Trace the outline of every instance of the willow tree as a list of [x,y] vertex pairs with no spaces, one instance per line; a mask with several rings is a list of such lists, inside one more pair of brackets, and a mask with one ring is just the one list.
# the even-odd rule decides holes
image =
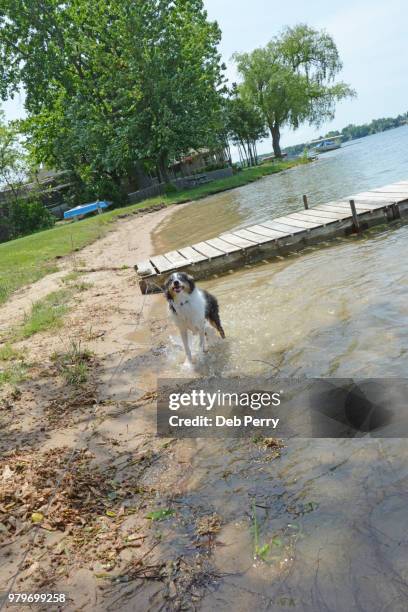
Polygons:
[[336,77],[343,67],[335,42],[327,33],[313,29],[306,25],[301,24],[291,28],[287,28],[278,36],[274,38],[263,48],[256,49],[250,53],[235,54],[234,58],[243,81],[240,85],[241,95],[252,101],[262,114],[271,134],[274,153],[277,157],[281,157],[280,138],[282,126],[288,126],[296,130],[302,122],[318,126],[334,117],[336,102],[356,94],[345,82],[335,82]]

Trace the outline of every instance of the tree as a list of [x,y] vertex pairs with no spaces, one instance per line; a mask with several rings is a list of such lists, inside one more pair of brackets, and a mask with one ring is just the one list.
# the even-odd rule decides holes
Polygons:
[[212,130],[217,125],[223,76],[217,47],[220,37],[220,30],[215,22],[209,22],[201,0],[141,0],[135,3],[124,0],[100,0],[90,3],[86,0],[17,0],[3,0],[0,16],[0,52],[4,63],[0,91],[4,99],[24,87],[28,119],[23,125],[30,147],[38,160],[59,169],[71,169],[86,184],[95,186],[96,192],[107,188],[108,183],[114,190],[120,189],[123,179],[142,172],[143,159],[153,160],[162,178],[167,179],[167,161],[192,147],[205,146],[213,137]]
[[18,129],[17,131],[15,124],[5,124],[4,112],[0,111],[0,190],[9,192],[9,198],[18,199],[18,193],[19,187],[26,178],[28,169],[27,158],[19,139]]
[[229,97],[226,102],[228,110],[227,117],[227,123],[230,137],[232,141],[238,148],[241,160],[245,157],[248,165],[257,165],[257,155],[256,144],[258,140],[267,136],[265,121],[260,111],[247,99],[241,97],[237,87],[233,87]]
[[315,30],[306,25],[301,24],[293,28],[286,28],[280,36],[274,38],[263,48],[255,49],[252,53],[234,54],[238,69],[243,79],[240,89],[242,96],[252,101],[261,112],[271,133],[274,153],[277,157],[281,157],[280,138],[280,130],[286,124],[295,130],[303,121],[318,126],[325,121],[333,118],[337,101],[356,94],[347,84],[342,82],[334,83],[334,79],[341,70],[342,66],[335,43],[327,33]]
[[28,190],[24,186],[29,170],[29,163],[26,152],[21,144],[18,131],[15,124],[5,124],[4,115],[0,110],[0,185],[2,193],[0,203],[0,242],[27,234],[40,229],[51,227],[56,220],[42,204],[35,189]]

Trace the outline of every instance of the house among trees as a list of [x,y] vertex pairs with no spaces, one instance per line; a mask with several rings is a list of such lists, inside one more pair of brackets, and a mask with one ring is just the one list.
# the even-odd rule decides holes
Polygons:
[[186,155],[181,157],[180,160],[176,161],[170,166],[170,170],[176,175],[187,176],[200,172],[206,172],[223,168],[227,165],[231,165],[231,161],[230,152],[226,149],[220,148],[216,150],[211,150],[207,148],[201,148],[197,150],[192,150]]

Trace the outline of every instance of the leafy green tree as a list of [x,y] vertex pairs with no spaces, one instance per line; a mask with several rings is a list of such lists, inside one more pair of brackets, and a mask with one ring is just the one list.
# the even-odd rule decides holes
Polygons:
[[20,143],[18,131],[14,125],[9,125],[5,123],[4,113],[0,110],[0,188],[11,192],[12,195],[17,189],[17,185],[23,181],[27,172],[26,156]]
[[238,148],[241,159],[243,158],[242,151],[249,165],[257,165],[257,154],[256,145],[257,141],[267,136],[267,131],[265,121],[260,111],[246,98],[242,98],[239,93],[238,89],[234,87],[227,101],[228,112],[227,123],[231,140]]
[[0,51],[3,61],[3,79],[0,85],[0,93],[5,98],[24,88],[28,118],[23,127],[28,137],[29,146],[38,160],[56,168],[73,170],[83,184],[94,186],[97,196],[111,184],[112,191],[119,191],[124,178],[142,174],[143,160],[153,160],[163,179],[167,180],[167,161],[194,147],[204,146],[214,138],[213,131],[219,123],[220,99],[223,77],[217,46],[220,39],[220,31],[216,23],[208,21],[202,0],[141,0],[135,3],[124,0],[69,0],[65,2],[58,0],[3,0],[0,16]]
[[287,125],[294,129],[304,122],[318,126],[323,122],[333,118],[336,102],[350,96],[355,95],[354,91],[344,82],[333,83],[342,66],[334,40],[326,33],[315,30],[306,25],[301,24],[293,28],[286,28],[280,36],[274,38],[263,48],[256,49],[251,53],[234,54],[238,69],[243,81],[240,87],[242,95],[252,101],[260,110],[271,133],[274,153],[277,157],[281,157],[280,138],[280,131],[283,126]]
[[4,114],[0,111],[0,187],[2,192],[0,202],[0,242],[9,239],[18,237],[40,229],[50,227],[55,223],[55,219],[39,199],[35,188],[28,191],[24,184],[29,172],[29,161],[26,152],[23,147],[15,124],[5,124],[4,119]]

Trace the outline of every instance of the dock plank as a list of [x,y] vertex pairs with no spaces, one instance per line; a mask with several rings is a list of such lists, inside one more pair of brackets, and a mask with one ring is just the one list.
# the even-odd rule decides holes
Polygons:
[[164,255],[159,255],[157,256],[151,257],[150,260],[160,273],[167,272],[171,270],[173,270],[177,267],[179,267],[178,265],[173,263],[167,259]]
[[263,225],[253,225],[248,228],[248,230],[256,234],[263,236],[269,237],[270,240],[274,240],[279,238],[283,236],[284,235],[274,229],[272,229]]
[[200,253],[191,247],[185,247],[181,249],[179,249],[179,253],[188,259],[193,263],[197,263],[202,262],[206,260],[206,256],[201,253]]
[[231,243],[225,241],[221,235],[219,238],[209,239],[205,242],[208,244],[222,251],[227,254],[241,250],[241,247],[236,245],[230,244]]
[[177,266],[181,265],[186,266],[190,264],[191,260],[187,258],[182,255],[177,251],[172,251],[164,254],[165,257],[171,262]]
[[249,247],[254,246],[252,242],[235,234],[236,233],[227,233],[221,235],[221,238],[226,241],[236,246],[236,247],[244,249]]
[[318,206],[312,208],[314,209],[309,209],[309,213],[318,216],[333,220],[341,220],[352,214],[348,215],[344,212],[333,209],[328,208],[324,208]]
[[294,214],[293,217],[299,220],[304,220],[308,222],[317,223],[320,225],[326,225],[338,221],[338,219],[328,216],[321,215],[320,216],[318,212],[314,212],[310,209]]
[[408,194],[408,184],[404,186],[405,185],[399,185],[391,184],[393,185],[389,185],[377,188],[370,190],[370,192],[379,193],[391,194],[395,193]]
[[344,206],[338,205],[331,205],[323,204],[325,205],[320,205],[316,207],[316,210],[320,210],[322,212],[326,212],[338,214],[340,218],[345,219],[349,217],[351,217],[351,213],[350,206],[348,206],[347,210]]
[[291,225],[282,223],[276,219],[272,221],[267,221],[263,222],[263,226],[274,230],[282,234],[280,237],[284,237],[290,235],[307,231],[306,229]]
[[383,201],[379,203],[374,200],[354,200],[357,210],[361,209],[376,210],[381,210],[381,208],[387,208],[387,206],[392,206],[390,205],[394,203],[392,202],[385,202]]
[[145,261],[138,262],[136,266],[137,271],[141,276],[145,276],[153,274],[157,273],[156,272],[156,271],[150,260],[143,260]]
[[372,201],[380,203],[383,202],[386,204],[390,202],[395,201],[395,197],[388,194],[384,194],[372,192],[362,192],[357,194],[350,196],[350,199],[358,200],[363,201]]
[[[351,210],[349,202],[342,202],[337,202],[326,204],[319,206],[323,208],[327,207],[328,208],[342,211],[343,210],[349,212],[351,217]],[[376,207],[372,202],[364,204],[360,201],[355,202],[357,209],[363,212],[367,212],[371,210]]]
[[276,220],[278,222],[285,223],[289,225],[293,225],[295,227],[303,228],[307,230],[317,227],[322,224],[317,222],[301,220],[297,219],[293,214],[285,217],[281,217]]
[[237,235],[250,241],[254,244],[263,244],[263,243],[271,241],[271,237],[259,234],[253,232],[247,228],[246,229],[236,230],[234,230],[234,235]]
[[218,249],[215,248],[209,244],[205,242],[201,242],[196,244],[195,245],[194,243],[193,248],[198,251],[204,255],[209,259],[215,258],[224,255],[224,253]]

